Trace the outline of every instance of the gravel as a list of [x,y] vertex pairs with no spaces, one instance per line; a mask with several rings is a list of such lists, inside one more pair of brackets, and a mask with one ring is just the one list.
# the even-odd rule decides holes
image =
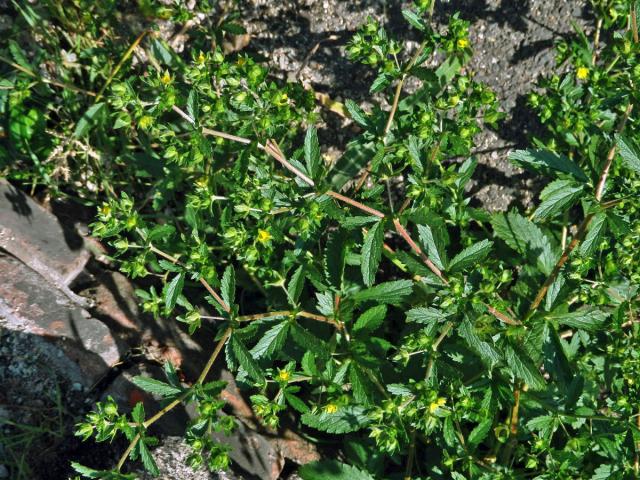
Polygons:
[[[540,130],[526,104],[526,94],[540,75],[548,74],[554,67],[553,43],[573,32],[572,22],[588,28],[591,22],[586,0],[453,0],[436,4],[436,19],[445,24],[449,16],[458,11],[471,22],[470,35],[475,53],[470,65],[478,80],[488,83],[495,91],[507,118],[498,132],[485,131],[478,136],[476,151],[480,164],[472,185],[473,199],[491,210],[505,210],[515,204],[528,206],[539,187],[521,170],[509,164],[506,156],[513,147],[525,145],[527,136]],[[347,61],[344,47],[355,31],[369,17],[377,19],[394,35],[408,43],[416,41],[415,32],[406,27],[400,11],[410,6],[410,2],[371,0],[352,2],[333,0],[286,0],[279,2],[268,0],[252,0],[243,3],[243,15],[252,37],[248,50],[261,56],[269,63],[275,76],[290,81],[297,79],[338,101],[349,98],[364,103],[369,99],[368,89],[375,76],[370,69]],[[355,134],[344,127],[346,123],[325,112],[326,129],[319,134],[328,152],[341,152],[347,140]],[[309,57],[311,51],[320,42],[316,53]]]

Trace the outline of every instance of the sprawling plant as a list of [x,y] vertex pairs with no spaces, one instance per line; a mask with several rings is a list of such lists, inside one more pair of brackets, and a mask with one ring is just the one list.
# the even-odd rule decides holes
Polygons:
[[[348,56],[378,70],[370,90],[389,99],[367,112],[350,100],[344,106],[361,131],[334,165],[323,158],[314,123],[313,94],[293,84],[278,86],[246,55],[194,49],[187,60],[176,55],[165,44],[153,51],[142,39],[132,47],[146,54],[138,76],[109,77],[109,87],[82,115],[93,150],[101,151],[100,135],[140,162],[122,162],[102,185],[105,197],[92,232],[108,240],[127,274],[158,279],[139,295],[146,312],[177,319],[194,333],[205,321],[216,330],[210,360],[194,383],[182,384],[170,363],[165,366],[166,381],[137,377],[136,385],[165,399],[164,409],[148,417],[140,405],[126,415],[109,399],[78,426],[78,435],[103,441],[122,434],[131,442],[113,471],[97,471],[76,464],[77,471],[91,478],[131,478],[121,471],[128,458],[139,459],[150,472],[157,473],[147,429],[168,411],[185,402],[196,402],[198,415],[187,427],[186,437],[193,450],[189,463],[219,469],[228,465],[227,448],[211,440],[212,430],[231,431],[234,422],[220,413],[222,383],[206,380],[213,363],[221,356],[250,397],[255,414],[267,427],[278,429],[283,412],[294,412],[299,428],[339,443],[343,462],[324,460],[300,468],[303,479],[354,478],[629,478],[639,475],[638,316],[640,273],[636,250],[640,229],[638,124],[633,115],[638,96],[636,83],[640,69],[636,6],[627,1],[593,1],[598,20],[592,41],[582,32],[557,47],[565,73],[544,80],[530,99],[549,131],[532,149],[512,152],[511,161],[543,176],[548,181],[532,211],[489,212],[471,206],[467,187],[477,163],[470,154],[481,125],[497,126],[501,118],[493,92],[475,80],[467,65],[471,54],[467,22],[454,15],[444,29],[432,26],[433,3],[421,1],[402,14],[422,39],[410,52],[373,20],[361,27],[347,47]],[[403,87],[410,76],[419,86],[408,95]],[[108,120],[92,131],[91,122],[102,115]]]

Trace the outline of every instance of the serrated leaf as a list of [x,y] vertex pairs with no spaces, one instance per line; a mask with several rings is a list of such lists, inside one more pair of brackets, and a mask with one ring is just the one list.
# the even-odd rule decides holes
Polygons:
[[485,419],[478,424],[470,433],[467,439],[468,444],[470,449],[473,450],[484,440],[491,429],[493,423],[493,419]]
[[354,467],[334,460],[323,460],[305,464],[298,469],[298,474],[302,480],[375,480],[370,474]]
[[526,423],[527,428],[532,431],[538,432],[541,437],[545,439],[549,440],[551,436],[554,432],[558,426],[556,417],[549,415],[544,415],[533,418]]
[[284,394],[285,398],[292,408],[293,408],[300,413],[304,414],[309,412],[309,407],[297,396],[285,391]]
[[346,229],[351,229],[358,228],[380,221],[380,218],[375,216],[355,216],[351,217],[346,217],[340,220],[340,224]]
[[399,304],[406,297],[412,293],[413,282],[409,280],[399,280],[382,283],[367,289],[357,292],[352,299],[359,303],[372,300],[382,304]]
[[368,423],[368,417],[366,416],[364,407],[356,406],[338,407],[337,411],[333,413],[324,412],[317,414],[309,413],[302,415],[301,419],[304,424],[318,430],[333,434],[340,434],[357,431],[365,427]]
[[544,389],[546,385],[544,379],[537,368],[531,360],[527,357],[523,351],[516,351],[515,348],[510,345],[505,345],[504,352],[505,363],[507,367],[517,379],[524,381],[532,390],[540,390]]
[[569,174],[579,181],[584,182],[588,181],[588,177],[577,164],[567,157],[547,150],[515,150],[509,155],[509,159],[518,166],[527,167],[536,171],[556,171]]
[[449,264],[448,270],[452,272],[456,272],[475,265],[486,257],[491,249],[493,242],[485,239],[466,248],[453,258]]
[[375,386],[364,370],[360,366],[353,362],[349,366],[349,379],[354,397],[358,403],[368,407],[373,405],[376,393]]
[[163,367],[165,375],[170,385],[177,387],[181,386],[180,385],[180,381],[176,371],[171,361],[166,360]]
[[298,301],[303,289],[305,277],[304,272],[304,265],[300,265],[296,270],[292,276],[290,281],[287,287],[287,295],[289,302],[293,305],[297,305]]
[[72,137],[78,138],[88,134],[91,130],[93,128],[103,121],[106,117],[107,108],[105,103],[101,102],[90,106],[77,123]]
[[328,238],[324,253],[324,262],[326,277],[330,284],[336,289],[341,289],[345,265],[347,240],[342,231],[331,232]]
[[263,384],[266,382],[262,371],[241,340],[237,336],[236,334],[232,334],[229,340],[229,343],[233,353],[239,364],[256,383]]
[[372,84],[369,91],[373,94],[381,91],[385,89],[391,82],[392,77],[388,73],[382,72],[384,73],[379,74]]
[[619,134],[616,137],[616,143],[624,164],[628,168],[636,173],[640,174],[640,153],[636,145],[628,138],[623,135]]
[[550,217],[567,210],[579,199],[582,194],[584,189],[583,185],[579,185],[571,180],[555,180],[546,186],[543,190],[540,195],[541,202],[533,215],[534,219],[544,219]]
[[546,318],[554,321],[562,325],[587,331],[597,331],[602,328],[609,315],[603,311],[589,307],[584,309],[569,313],[548,315]]
[[417,307],[406,312],[407,320],[409,322],[424,324],[433,327],[435,327],[438,322],[444,319],[449,315],[435,308],[429,307]]
[[353,328],[353,333],[356,334],[360,332],[366,333],[375,331],[383,323],[387,313],[387,305],[378,305],[371,308],[364,312],[356,321]]
[[141,439],[137,444],[137,449],[145,469],[153,476],[158,476],[160,473],[156,463],[153,457],[149,451],[144,439]]
[[187,102],[187,113],[196,124],[198,123],[199,113],[199,99],[197,90],[195,88],[190,91]]
[[414,12],[409,10],[402,10],[402,15],[412,26],[420,31],[424,31],[426,27],[425,26],[423,21],[421,17]]
[[594,216],[589,226],[589,229],[584,239],[580,245],[578,252],[581,256],[586,257],[591,256],[601,241],[606,230],[607,221],[607,216],[603,211]]
[[299,325],[295,323],[291,325],[290,332],[293,340],[304,349],[312,351],[318,358],[326,358],[330,353],[325,343],[305,329]]
[[171,312],[174,308],[178,297],[181,293],[183,289],[185,276],[184,271],[175,276],[170,283],[166,285],[164,294],[165,310],[167,314]]
[[131,412],[131,416],[134,422],[140,424],[144,421],[145,417],[144,405],[143,402],[138,401],[134,407]]
[[224,301],[230,306],[234,304],[235,296],[235,269],[231,265],[226,268],[222,278],[221,285],[221,294]]
[[178,394],[182,393],[182,389],[172,386],[168,384],[152,378],[141,376],[136,376],[132,378],[132,382],[141,389],[152,394],[158,395],[165,398],[174,396]]
[[370,228],[365,236],[361,252],[361,271],[364,283],[368,286],[373,285],[378,268],[382,255],[383,239],[384,233],[383,222],[381,221]]
[[314,181],[317,177],[322,161],[320,151],[320,147],[316,130],[313,126],[309,126],[306,133],[304,145],[304,153],[307,170]]
[[330,183],[332,188],[336,191],[341,190],[347,182],[351,181],[367,164],[376,153],[375,144],[364,140],[364,138],[360,137],[349,143],[346,150],[343,154],[333,165],[331,170],[332,174]]
[[530,259],[535,261],[538,267],[544,274],[549,275],[554,267],[557,255],[554,252],[550,239],[543,233],[541,229],[530,220],[515,212],[501,213],[493,215],[491,222],[494,230],[494,234],[500,238],[510,247],[519,253],[526,256]]
[[438,240],[431,227],[427,225],[417,225],[420,240],[427,256],[440,270],[445,270],[446,256],[442,242]]
[[475,331],[469,320],[465,318],[460,325],[458,332],[461,337],[465,340],[467,344],[480,358],[490,369],[495,365],[500,362],[501,358],[500,354],[492,345],[487,342],[482,340]]
[[258,342],[250,351],[251,355],[256,359],[264,357],[269,358],[275,353],[281,350],[286,340],[290,324],[287,320],[277,324],[265,332]]
[[365,112],[361,109],[359,105],[352,100],[348,99],[345,102],[345,106],[347,109],[351,118],[357,123],[365,129],[368,125],[368,120]]

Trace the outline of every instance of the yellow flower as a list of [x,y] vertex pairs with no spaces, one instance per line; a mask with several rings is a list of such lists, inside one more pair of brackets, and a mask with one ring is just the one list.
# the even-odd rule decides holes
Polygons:
[[283,382],[287,382],[290,380],[291,376],[290,372],[286,370],[279,370],[278,375],[278,380]]
[[332,414],[337,412],[338,410],[338,406],[332,403],[330,403],[324,407],[325,412],[329,414]]
[[272,238],[271,234],[266,230],[260,229],[259,228],[257,238],[258,242],[262,243],[263,245],[269,242]]
[[171,76],[168,71],[165,71],[162,77],[161,76],[161,81],[164,85],[168,85],[171,81]]
[[579,80],[585,80],[588,78],[589,74],[589,69],[585,67],[580,67],[577,69],[577,73],[576,75]]
[[101,207],[100,212],[103,216],[108,216],[110,215],[112,211],[111,207],[107,204],[105,204]]
[[139,121],[139,127],[146,130],[152,123],[154,119],[150,116],[146,115],[142,117],[141,117]]
[[469,40],[466,38],[461,38],[457,40],[457,47],[460,49],[464,49],[468,47],[469,45]]
[[429,412],[433,414],[437,409],[443,407],[446,403],[446,399],[441,397],[436,400],[436,401],[431,403],[429,407]]
[[200,52],[198,58],[197,57],[197,62],[200,64],[204,64],[204,63],[206,59],[205,54],[204,56],[203,52]]

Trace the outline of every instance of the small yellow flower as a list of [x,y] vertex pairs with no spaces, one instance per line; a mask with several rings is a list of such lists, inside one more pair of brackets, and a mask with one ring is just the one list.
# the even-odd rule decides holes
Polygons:
[[287,382],[290,380],[291,376],[290,372],[286,370],[279,370],[278,375],[278,380],[283,382]]
[[258,242],[262,243],[263,245],[269,242],[272,238],[272,236],[267,230],[259,229],[257,238]]
[[469,45],[469,40],[466,38],[461,38],[457,40],[457,47],[460,49],[464,49],[468,47]]
[[324,407],[325,412],[329,414],[332,414],[337,412],[338,410],[338,406],[332,403],[330,403]]
[[107,204],[105,204],[101,207],[100,212],[103,216],[108,216],[110,215],[112,211],[111,207]]
[[142,117],[141,117],[139,121],[139,127],[146,130],[152,124],[153,120],[154,119],[150,116],[146,115]]
[[200,64],[204,64],[206,59],[205,54],[204,56],[203,52],[200,52],[198,56],[197,61]]
[[429,407],[429,412],[433,414],[437,409],[443,407],[446,403],[446,399],[441,397],[436,400],[436,401],[431,403]]
[[162,77],[161,76],[161,81],[164,85],[168,85],[171,81],[171,76],[168,71],[165,71]]
[[577,73],[576,75],[579,80],[585,80],[588,78],[589,74],[589,69],[585,67],[580,67],[577,69]]

